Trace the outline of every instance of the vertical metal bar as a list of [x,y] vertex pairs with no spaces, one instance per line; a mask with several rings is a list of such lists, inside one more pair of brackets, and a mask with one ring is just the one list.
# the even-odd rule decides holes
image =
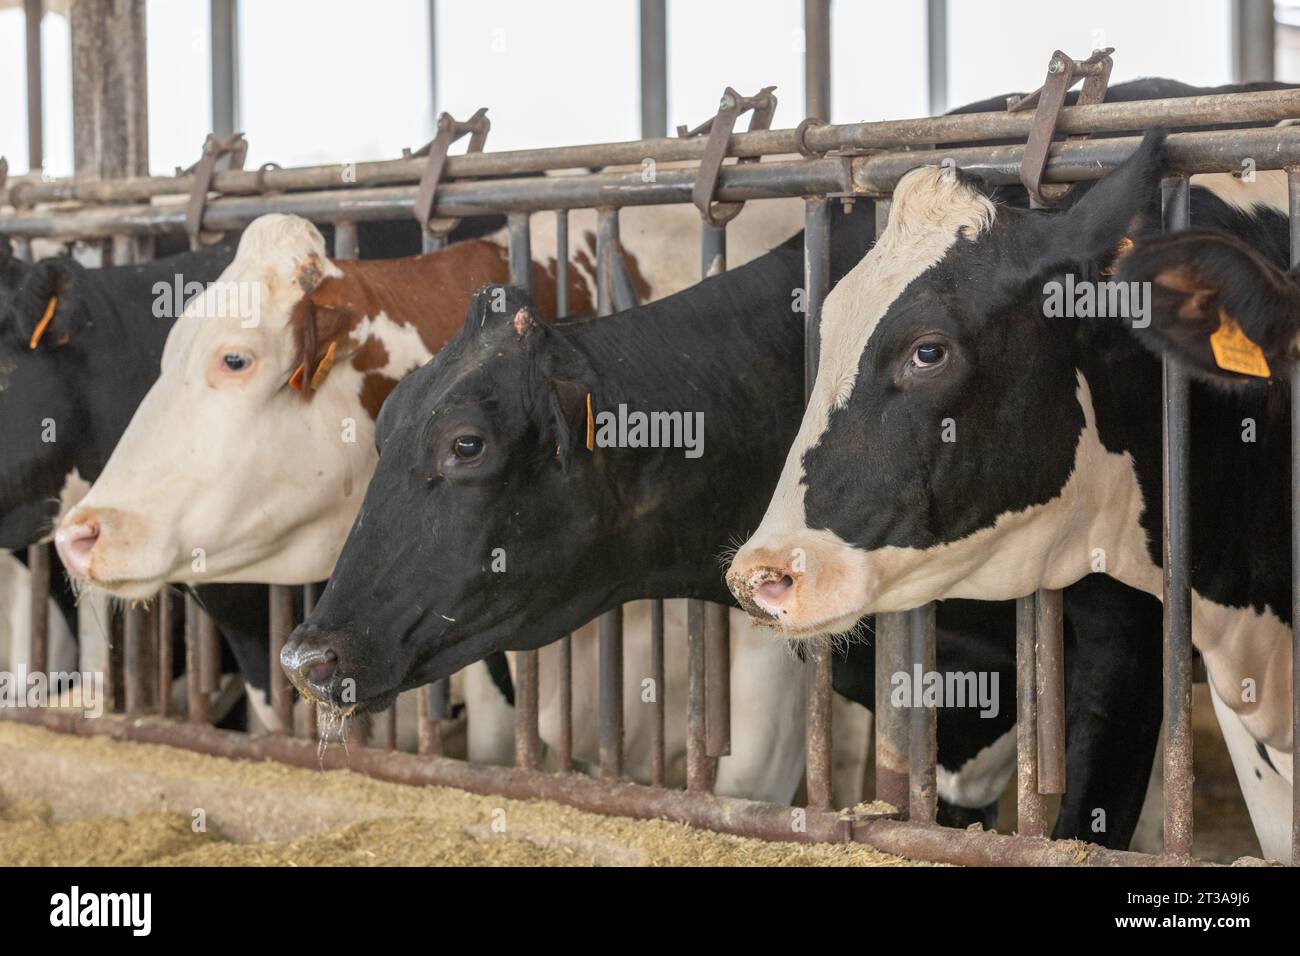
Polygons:
[[947,0],[927,0],[927,81],[929,110],[932,115],[938,115],[947,111],[948,81],[948,59]]
[[[1165,732],[1164,761],[1164,852],[1171,854],[1190,854],[1192,847],[1192,739],[1191,716],[1192,670],[1189,507],[1190,381],[1186,365],[1166,352],[1163,361],[1164,414],[1162,427],[1164,498],[1164,710]],[[1187,228],[1190,219],[1189,182],[1185,175],[1167,179],[1163,189],[1164,223],[1168,232]]]
[[1016,680],[1017,702],[1016,738],[1017,746],[1017,833],[1028,836],[1042,836],[1046,834],[1045,809],[1038,783],[1038,733],[1035,626],[1036,622],[1036,598],[1032,595],[1016,600]]
[[[1295,772],[1300,766],[1300,578],[1296,575],[1300,566],[1300,444],[1300,364],[1292,364],[1290,379],[1291,403],[1291,498],[1292,544],[1291,564],[1292,584],[1292,639],[1293,701],[1292,866],[1300,866],[1300,782],[1296,782]],[[1287,167],[1289,203],[1290,262],[1293,269],[1300,263],[1300,166]]]
[[359,257],[359,243],[357,226],[355,222],[342,220],[335,223],[335,229],[333,257],[340,260],[352,260]]
[[210,0],[209,8],[210,30],[211,126],[215,135],[222,139],[230,138],[237,129],[238,93],[237,48],[237,0]]
[[[731,750],[730,707],[730,675],[731,669],[729,615],[727,608],[699,601],[704,623],[704,661],[705,752],[708,757],[715,758],[728,755]],[[726,227],[701,226],[701,274],[703,278],[720,274],[726,270]]]
[[28,668],[30,673],[46,673],[48,669],[49,600],[51,576],[50,546],[46,544],[35,544],[28,547],[27,552],[30,581],[30,618]]
[[442,755],[442,743],[440,721],[447,719],[450,684],[448,678],[431,683],[420,690],[419,707],[420,714],[418,747],[421,754]]
[[667,55],[666,32],[666,0],[640,0],[640,105],[642,138],[659,138],[667,135]]
[[204,694],[214,695],[220,692],[221,666],[220,640],[215,621],[199,607],[197,615],[200,688]]
[[437,40],[437,0],[427,0],[428,51],[430,94],[430,130],[434,129],[439,114]]
[[[913,700],[910,718],[910,763],[909,820],[934,823],[937,811],[937,709],[926,705],[921,701]],[[922,675],[937,672],[936,631],[936,605],[932,603],[908,612],[909,641],[914,669],[918,667]]]
[[[540,765],[539,706],[539,663],[537,650],[520,651],[516,657],[516,763],[520,768],[535,769]],[[516,212],[508,215],[509,258],[511,283],[532,293],[533,283],[529,214]]]
[[201,658],[199,633],[200,627],[199,619],[202,612],[196,599],[187,593],[185,600],[185,659],[187,710],[187,718],[192,723],[209,723],[208,702],[201,683]]
[[651,740],[651,776],[650,781],[653,786],[664,786],[666,778],[665,695],[664,620],[664,606],[661,600],[651,601],[650,630],[650,675],[654,689],[654,698],[651,704],[650,730]]
[[902,810],[908,806],[910,791],[910,722],[902,709],[892,704],[892,677],[897,674],[907,675],[907,661],[910,655],[909,616],[904,612],[875,615],[876,648],[875,653],[875,765],[876,799]]
[[159,597],[157,619],[157,637],[156,670],[157,692],[156,703],[158,716],[167,717],[171,716],[171,694],[173,663],[173,643],[174,613],[173,596],[169,588],[164,588]]
[[[601,615],[599,619],[599,746],[602,777],[615,778],[622,775],[624,738],[623,705],[623,619],[622,607]],[[614,312],[614,282],[615,258],[619,242],[619,216],[617,208],[599,208],[597,212],[597,314],[603,316]]]
[[559,687],[560,709],[560,725],[558,747],[558,756],[561,772],[571,771],[573,767],[573,706],[572,683],[572,636],[567,634],[559,641],[559,660],[560,676]]
[[831,51],[830,39],[831,19],[831,0],[804,0],[804,42],[805,115],[820,118],[830,123],[831,93],[830,73]]
[[716,778],[716,762],[708,757],[706,735],[705,681],[706,665],[705,641],[706,619],[703,601],[689,600],[687,604],[687,635],[688,705],[686,750],[688,791],[707,791],[712,789]]
[[[832,792],[831,768],[832,764],[831,687],[832,665],[830,648],[821,641],[809,645],[812,666],[808,672],[809,687],[806,721],[806,770],[809,807],[830,808]],[[824,197],[812,197],[805,200],[805,401],[811,393],[816,374],[820,345],[819,329],[822,306],[830,287],[830,200]]]
[[270,703],[274,714],[280,726],[275,728],[276,732],[293,735],[293,708],[294,694],[293,689],[280,663],[281,652],[293,627],[293,600],[291,587],[286,585],[270,585],[269,590],[269,683]]
[[144,642],[145,618],[143,609],[137,604],[133,603],[125,609],[125,654],[124,665],[125,687],[125,703],[127,716],[140,716],[145,710],[145,655],[143,647]]
[[1240,83],[1274,80],[1275,76],[1275,53],[1276,33],[1274,0],[1233,0],[1231,20],[1232,48],[1232,66],[1235,82]]
[[[559,659],[560,733],[558,753],[561,772],[567,772],[573,769],[573,701],[572,636],[567,634],[561,639]],[[556,220],[556,317],[569,315],[569,223],[567,210],[557,210],[555,214]]]
[[1064,794],[1066,786],[1066,733],[1062,591],[1044,589],[1036,595],[1035,653],[1038,717],[1039,794]]
[[375,745],[385,750],[395,750],[397,745],[397,705],[396,701],[379,715],[379,739]]
[[43,12],[43,0],[24,0],[25,16],[26,72],[28,151],[28,169],[34,171],[39,170],[44,166],[43,147],[43,105],[41,27]]
[[[305,722],[303,734],[307,739],[314,740],[318,739],[318,712],[317,707],[313,702],[309,702],[305,708]],[[318,583],[310,583],[302,586],[303,606],[303,620],[308,619],[313,612],[318,599],[319,587]]]

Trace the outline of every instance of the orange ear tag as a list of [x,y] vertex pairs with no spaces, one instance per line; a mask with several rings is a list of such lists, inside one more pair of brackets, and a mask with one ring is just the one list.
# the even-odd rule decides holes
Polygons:
[[51,321],[57,306],[57,295],[51,297],[41,319],[35,328],[29,342],[29,350],[35,350],[38,346],[43,336]]
[[1236,321],[1230,318],[1220,309],[1220,326],[1209,338],[1215,361],[1220,368],[1246,375],[1266,378],[1271,376],[1270,368],[1260,347],[1248,338]]
[[289,387],[296,391],[301,393],[303,389],[303,385],[305,369],[305,364],[301,363],[293,372],[288,382]]
[[311,381],[311,389],[318,390],[333,367],[337,342],[331,342],[324,356],[318,365]]
[[588,393],[586,397],[587,423],[586,421],[586,439],[585,443],[588,451],[593,451],[595,446],[595,433],[594,420],[592,412],[592,400],[591,393]]

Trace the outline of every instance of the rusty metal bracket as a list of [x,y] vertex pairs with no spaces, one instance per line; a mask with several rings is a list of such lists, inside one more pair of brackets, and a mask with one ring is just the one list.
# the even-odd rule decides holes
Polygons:
[[468,121],[458,121],[445,111],[439,116],[434,139],[414,153],[404,149],[404,156],[413,157],[428,156],[420,181],[414,206],[414,215],[424,231],[439,238],[445,238],[461,221],[457,218],[431,218],[437,190],[446,163],[449,146],[466,135],[471,136],[466,152],[475,153],[482,152],[490,127],[490,121],[487,116],[487,107],[478,109]]
[[227,140],[218,139],[215,134],[209,133],[205,141],[201,158],[189,169],[177,170],[177,176],[193,174],[194,179],[186,209],[186,231],[190,238],[191,249],[196,250],[221,240],[223,233],[203,233],[202,221],[216,165],[223,156],[230,156],[230,169],[242,170],[248,147],[243,133],[236,133]]
[[[773,94],[774,86],[764,87],[755,97],[741,97],[732,87],[727,87],[720,101],[717,114],[693,130],[680,125],[676,131],[681,139],[707,134],[708,138],[692,193],[692,199],[705,223],[720,228],[740,213],[744,202],[717,202],[713,200],[722,163],[726,157],[730,138],[737,120],[742,113],[751,111],[748,131],[769,130],[778,99]],[[737,163],[755,162],[760,157],[741,157]]]
[[[1008,112],[1020,112],[1034,107],[1035,111],[1021,166],[1020,178],[1035,206],[1051,206],[1060,202],[1073,189],[1072,185],[1041,183],[1060,112],[1068,92],[1081,78],[1084,82],[1076,105],[1093,105],[1104,101],[1112,68],[1112,47],[1094,51],[1086,60],[1076,61],[1059,50],[1055,51],[1049,64],[1045,82],[1038,90],[1022,98],[1009,98]],[[1086,139],[1087,134],[1068,137],[1067,141]]]

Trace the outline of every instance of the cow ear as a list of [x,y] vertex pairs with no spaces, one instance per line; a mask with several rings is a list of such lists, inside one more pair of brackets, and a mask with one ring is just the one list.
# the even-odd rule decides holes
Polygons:
[[15,293],[12,308],[19,334],[29,349],[57,347],[67,343],[71,336],[80,267],[70,260],[58,258],[45,260],[32,267],[26,279]]
[[564,379],[546,379],[550,423],[555,444],[555,453],[563,471],[567,472],[572,456],[593,447],[594,422],[592,418],[591,390],[582,383]]
[[287,384],[307,400],[323,384],[335,364],[339,344],[345,334],[355,323],[357,315],[342,289],[342,282],[333,278],[325,278],[315,289],[296,304],[291,314],[290,323],[298,361]]
[[1063,213],[1046,220],[1048,240],[1044,245],[1035,271],[1041,274],[1085,264],[1108,264],[1125,238],[1150,229],[1159,222],[1159,183],[1167,168],[1164,130],[1147,131],[1137,150],[1114,170],[1090,188]]
[[489,335],[499,338],[529,341],[540,328],[538,314],[529,294],[521,288],[499,284],[489,284],[479,288],[473,295],[466,319],[467,328],[473,335]]
[[1170,352],[1188,361],[1200,374],[1221,382],[1241,382],[1270,377],[1297,359],[1296,337],[1300,332],[1300,285],[1294,272],[1286,272],[1251,247],[1227,234],[1203,230],[1191,230],[1143,241],[1121,259],[1115,276],[1120,282],[1143,283],[1130,288],[1149,289],[1149,314],[1134,321],[1133,334],[1158,353]]

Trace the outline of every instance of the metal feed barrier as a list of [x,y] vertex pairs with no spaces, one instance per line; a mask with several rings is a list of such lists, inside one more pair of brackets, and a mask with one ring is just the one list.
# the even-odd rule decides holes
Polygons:
[[[867,843],[889,853],[963,864],[1187,865],[1192,861],[1191,647],[1188,560],[1188,378],[1179,361],[1165,359],[1165,854],[1156,856],[1048,841],[1044,796],[1064,792],[1065,719],[1060,591],[1024,597],[1017,604],[1018,835],[947,829],[936,826],[936,714],[932,708],[876,708],[876,795],[898,813],[837,812],[831,805],[831,657],[825,646],[811,649],[807,722],[807,806],[799,809],[713,795],[716,760],[730,750],[728,641],[726,609],[692,600],[688,612],[688,764],[686,791],[665,788],[663,695],[652,703],[652,783],[643,786],[623,779],[622,612],[604,614],[599,629],[599,777],[540,771],[538,652],[518,655],[516,768],[476,766],[439,756],[439,721],[448,716],[446,680],[420,694],[419,754],[394,752],[391,713],[380,723],[387,747],[318,751],[315,729],[256,737],[212,728],[209,708],[219,687],[218,636],[192,598],[185,605],[187,713],[169,714],[171,602],[126,610],[119,663],[105,675],[121,712],[93,720],[59,710],[5,709],[0,716],[65,732],[172,745],[226,757],[276,760],[304,767],[349,768],[386,780],[561,802],[595,812],[670,820],[761,839]],[[505,212],[513,282],[529,286],[529,211],[557,210],[558,314],[567,313],[568,209],[597,208],[598,313],[608,314],[631,304],[618,280],[619,208],[631,205],[695,202],[702,212],[702,274],[725,261],[727,204],[795,195],[805,198],[806,385],[811,388],[817,359],[817,320],[829,286],[829,203],[873,199],[879,228],[887,221],[890,193],[904,172],[940,154],[916,151],[946,144],[941,156],[998,184],[1019,181],[1027,146],[950,146],[954,143],[1029,139],[1040,119],[1029,112],[971,114],[889,122],[828,125],[810,120],[793,129],[729,132],[741,107],[765,104],[728,93],[708,135],[456,156],[411,157],[385,162],[212,173],[196,226],[215,232],[241,227],[267,212],[293,213],[336,226],[334,255],[357,256],[357,222],[412,217],[426,189],[420,221]],[[56,182],[15,180],[0,192],[1,226],[30,255],[30,239],[113,239],[116,252],[129,254],[133,238],[185,230],[186,207],[151,200],[192,193],[198,179],[187,176]],[[1074,137],[1051,146],[1040,181],[1063,184],[1099,178],[1134,151],[1138,135],[1079,140],[1084,133],[1134,134],[1147,127],[1278,121],[1300,115],[1300,89],[1059,108],[1053,130]],[[1287,170],[1293,261],[1300,258],[1300,127],[1180,133],[1169,137],[1169,155],[1180,172],[1164,186],[1167,228],[1187,228],[1189,174],[1237,171],[1243,156],[1255,157],[1258,170]],[[891,673],[935,669],[934,607],[878,617],[876,647],[877,701],[887,701]],[[292,692],[278,665],[279,647],[293,624],[291,589],[271,588],[271,699],[284,726],[292,728]],[[31,668],[45,667],[51,563],[47,544],[29,550],[32,575]],[[557,748],[562,768],[571,771],[573,733],[571,647],[566,636],[560,655],[561,731]],[[696,163],[695,167],[660,169],[650,183],[637,172],[541,177],[548,170],[636,163]],[[652,680],[664,684],[662,605],[652,612]],[[1293,504],[1300,495],[1300,429],[1293,432]],[[1293,815],[1293,862],[1300,862],[1300,800]],[[722,165],[723,155],[749,160],[778,155],[802,158]],[[1300,371],[1292,384],[1293,420],[1300,414]],[[430,195],[422,179],[434,160],[441,162]],[[1292,625],[1300,642],[1300,598],[1296,594]],[[1300,531],[1293,530],[1293,563],[1300,568]]]

